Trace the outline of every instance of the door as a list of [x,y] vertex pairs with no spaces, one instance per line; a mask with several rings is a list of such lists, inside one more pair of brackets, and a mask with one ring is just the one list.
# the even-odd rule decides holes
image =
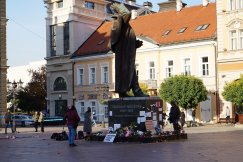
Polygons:
[[55,100],[55,115],[58,116],[64,116],[67,110],[67,100]]
[[211,116],[211,96],[207,96],[207,100],[200,103],[201,120],[203,122],[207,122],[211,121],[212,117]]

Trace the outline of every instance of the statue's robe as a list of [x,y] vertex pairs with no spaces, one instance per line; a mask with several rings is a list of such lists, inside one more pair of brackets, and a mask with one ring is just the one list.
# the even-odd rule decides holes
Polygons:
[[111,31],[111,41],[110,43],[112,51],[115,53],[115,92],[118,93],[123,93],[129,91],[131,88],[133,79],[136,74],[135,73],[135,69],[136,47],[136,37],[134,32],[132,28],[129,23],[129,21],[131,16],[130,12],[122,15],[114,15],[113,18],[113,25]]

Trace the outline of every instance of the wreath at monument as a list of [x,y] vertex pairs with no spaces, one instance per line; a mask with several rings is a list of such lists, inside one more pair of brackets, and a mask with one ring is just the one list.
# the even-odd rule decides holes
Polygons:
[[157,131],[155,128],[155,132],[148,131],[144,131],[144,132],[137,129],[136,125],[132,123],[131,125],[124,127],[119,128],[114,131],[103,130],[92,134],[90,140],[93,141],[104,141],[106,135],[110,133],[115,134],[116,134],[114,141],[115,143],[120,142],[132,142],[151,143],[162,142],[166,141],[182,139],[187,139],[187,135],[185,132],[171,131],[167,131],[161,132],[161,131],[157,129]]

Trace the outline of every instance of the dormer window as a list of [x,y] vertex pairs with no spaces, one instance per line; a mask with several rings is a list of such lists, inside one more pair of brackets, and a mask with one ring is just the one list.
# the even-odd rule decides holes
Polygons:
[[200,31],[205,30],[208,28],[209,24],[205,24],[203,25],[199,25],[196,29],[196,31]]
[[172,30],[166,30],[163,34],[163,36],[168,36],[171,31]]
[[181,28],[178,32],[178,34],[183,33],[184,33],[187,28],[188,27],[185,27]]
[[93,2],[85,1],[85,5],[84,6],[85,8],[94,9],[94,3]]

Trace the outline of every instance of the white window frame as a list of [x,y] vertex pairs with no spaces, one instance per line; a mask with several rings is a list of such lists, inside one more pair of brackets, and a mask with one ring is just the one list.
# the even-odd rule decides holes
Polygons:
[[[80,101],[79,103],[80,107],[80,117],[83,117],[84,119],[85,109],[85,102],[84,101]],[[83,104],[83,105],[82,106],[82,104]]]
[[243,49],[243,29],[239,29],[239,48],[242,49]]
[[237,9],[236,0],[230,0],[229,2],[230,10],[232,11]]
[[[166,78],[172,77],[173,75],[173,70],[174,62],[171,58],[170,60],[167,60],[166,63],[165,72],[166,70],[165,75],[166,73]],[[172,65],[168,64],[172,61]]]
[[[84,85],[85,83],[84,84],[85,75],[84,74],[85,70],[83,66],[79,67],[77,69],[77,85]],[[83,74],[81,75],[84,77],[81,77],[80,69],[81,70],[83,70]]]
[[[96,104],[97,106],[96,101],[92,100],[91,102],[90,100],[90,105],[92,113],[94,112],[96,116],[97,112],[96,107]],[[93,104],[94,102],[94,106]]]
[[229,10],[233,11],[239,9],[243,9],[243,0],[229,0]]
[[[209,57],[208,56],[204,56],[200,58],[200,59],[201,65],[200,63],[201,69],[201,76],[209,76]],[[208,59],[207,62],[203,62],[203,59],[206,58]]]
[[[96,84],[96,67],[94,66],[89,66],[89,84],[91,85]],[[90,70],[94,69],[94,73],[92,73],[92,71]]]
[[56,3],[56,7],[57,9],[62,8],[63,8],[63,0],[58,1]]
[[[148,63],[149,67],[149,80],[155,80],[155,72],[156,74],[155,66],[155,62],[153,61],[151,61]],[[153,65],[154,66],[151,66],[151,62]]]
[[[191,59],[189,58],[184,58],[183,61],[183,74],[186,75],[191,75]],[[189,60],[189,63],[185,61]],[[188,69],[190,70],[187,70]]]
[[[228,33],[231,33],[229,34],[230,38],[230,50],[236,50],[237,48],[237,30],[232,30]],[[233,32],[235,34],[233,37]]]
[[[109,83],[109,68],[108,64],[102,64],[101,67],[101,82],[102,84],[106,84]],[[105,68],[107,68],[107,71],[105,71]]]

